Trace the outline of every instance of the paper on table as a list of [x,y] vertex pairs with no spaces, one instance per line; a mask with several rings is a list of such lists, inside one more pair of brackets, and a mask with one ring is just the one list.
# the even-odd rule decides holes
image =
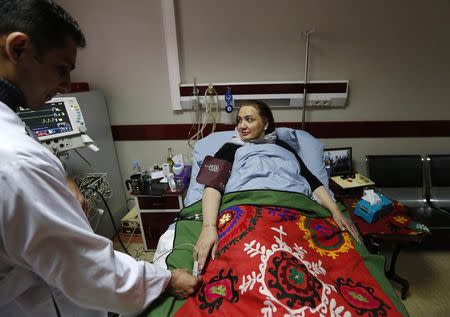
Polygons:
[[153,179],[159,179],[164,177],[164,175],[162,171],[156,171],[154,173],[153,171],[150,175],[152,180]]
[[376,184],[366,177],[358,173],[356,173],[354,178],[349,178],[343,179],[339,176],[335,176],[331,177],[331,181],[332,180],[343,189],[354,188],[358,187],[371,186],[375,185]]

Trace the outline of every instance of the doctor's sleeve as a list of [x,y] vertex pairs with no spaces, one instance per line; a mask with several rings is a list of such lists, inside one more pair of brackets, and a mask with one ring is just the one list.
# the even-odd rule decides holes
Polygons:
[[7,255],[13,263],[25,267],[34,272],[50,285],[60,290],[68,299],[81,306],[94,309],[124,313],[137,313],[144,309],[164,291],[171,277],[171,272],[146,262],[138,261],[125,254],[113,250],[112,241],[94,233],[78,202],[66,186],[64,173],[54,166],[45,161],[32,163],[18,161],[11,172],[2,174],[0,180],[2,212],[0,226],[2,238]]

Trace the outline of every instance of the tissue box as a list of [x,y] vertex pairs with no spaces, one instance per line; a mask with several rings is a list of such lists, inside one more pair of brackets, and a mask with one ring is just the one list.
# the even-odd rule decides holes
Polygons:
[[372,205],[365,200],[361,199],[356,205],[355,209],[354,214],[362,218],[369,223],[373,223],[380,219],[388,213],[392,204],[392,200],[389,199],[379,194],[381,200],[379,203]]

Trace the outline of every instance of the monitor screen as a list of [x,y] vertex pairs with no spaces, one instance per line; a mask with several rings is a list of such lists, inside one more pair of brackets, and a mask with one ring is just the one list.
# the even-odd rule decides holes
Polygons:
[[64,103],[65,102],[52,102],[47,104],[38,110],[21,109],[18,113],[19,116],[25,123],[35,134],[39,138],[43,138],[51,136],[55,136],[61,134],[67,134],[73,131],[72,125]]
[[344,148],[324,149],[324,160],[326,168],[330,170],[330,176],[349,174],[353,173],[352,168],[352,147],[347,147],[349,148]]

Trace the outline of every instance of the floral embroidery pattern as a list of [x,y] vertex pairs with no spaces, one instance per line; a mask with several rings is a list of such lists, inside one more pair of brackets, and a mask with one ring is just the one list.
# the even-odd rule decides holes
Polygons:
[[397,215],[393,217],[393,222],[400,224],[405,224],[408,220],[405,216]]
[[218,276],[214,276],[209,282],[203,284],[198,294],[198,299],[200,303],[200,309],[208,309],[209,314],[213,313],[214,310],[218,310],[222,304],[224,300],[233,303],[237,303],[239,300],[239,294],[236,288],[236,284],[238,280],[237,276],[233,275],[231,268],[227,275],[223,275],[224,270],[220,271]]
[[244,252],[251,258],[259,256],[261,261],[258,267],[259,271],[253,271],[243,276],[239,286],[242,295],[255,289],[266,299],[260,311],[263,316],[273,316],[275,312],[286,310],[285,316],[306,316],[307,312],[312,314],[348,317],[352,314],[341,305],[337,304],[336,300],[329,295],[336,291],[335,286],[326,283],[322,279],[327,273],[323,267],[321,261],[315,262],[307,261],[308,251],[294,243],[292,247],[283,240],[287,235],[282,226],[270,228],[279,235],[273,235],[275,243],[268,247],[255,240],[244,244]]
[[379,298],[374,295],[374,289],[370,287],[366,286],[359,282],[355,283],[352,279],[348,278],[345,280],[342,278],[338,278],[336,282],[336,286],[338,291],[351,306],[355,308],[358,313],[362,315],[368,313],[368,315],[372,317],[383,316],[387,316],[387,310],[391,309],[383,300]]
[[409,227],[410,228],[421,233],[430,233],[430,232],[429,228],[425,225],[421,223],[416,222],[412,222]]
[[314,250],[322,256],[326,255],[334,259],[336,259],[340,253],[345,253],[354,248],[350,236],[347,232],[341,233],[339,229],[326,218],[308,218],[305,216],[301,215],[297,223],[300,229],[304,234],[303,238],[308,241],[310,248]]
[[388,228],[393,232],[397,232],[402,229],[404,228],[408,228],[411,222],[411,220],[409,217],[405,216],[404,212],[401,212],[397,211],[391,215],[389,219]]
[[293,268],[290,273],[289,278],[293,283],[297,285],[301,285],[303,283],[305,274],[297,269],[298,268]]
[[298,218],[299,212],[291,209],[281,207],[277,207],[269,206],[271,207],[266,207],[267,212],[271,215],[277,217],[279,217],[281,221],[293,221]]
[[272,256],[272,262],[267,269],[270,274],[268,281],[268,285],[278,300],[282,301],[288,306],[292,308],[299,308],[304,306],[317,307],[321,302],[320,292],[322,288],[320,281],[309,273],[305,265],[301,263],[298,259],[286,252],[280,252],[279,254]]
[[240,206],[232,206],[221,211],[218,216],[218,229],[219,241],[216,254],[218,257],[226,251],[231,246],[235,244],[245,237],[250,231],[254,230],[257,221],[261,216],[261,207],[242,205]]
[[221,228],[225,226],[227,222],[228,222],[234,218],[234,214],[231,212],[226,212],[219,218],[218,222],[219,228]]

